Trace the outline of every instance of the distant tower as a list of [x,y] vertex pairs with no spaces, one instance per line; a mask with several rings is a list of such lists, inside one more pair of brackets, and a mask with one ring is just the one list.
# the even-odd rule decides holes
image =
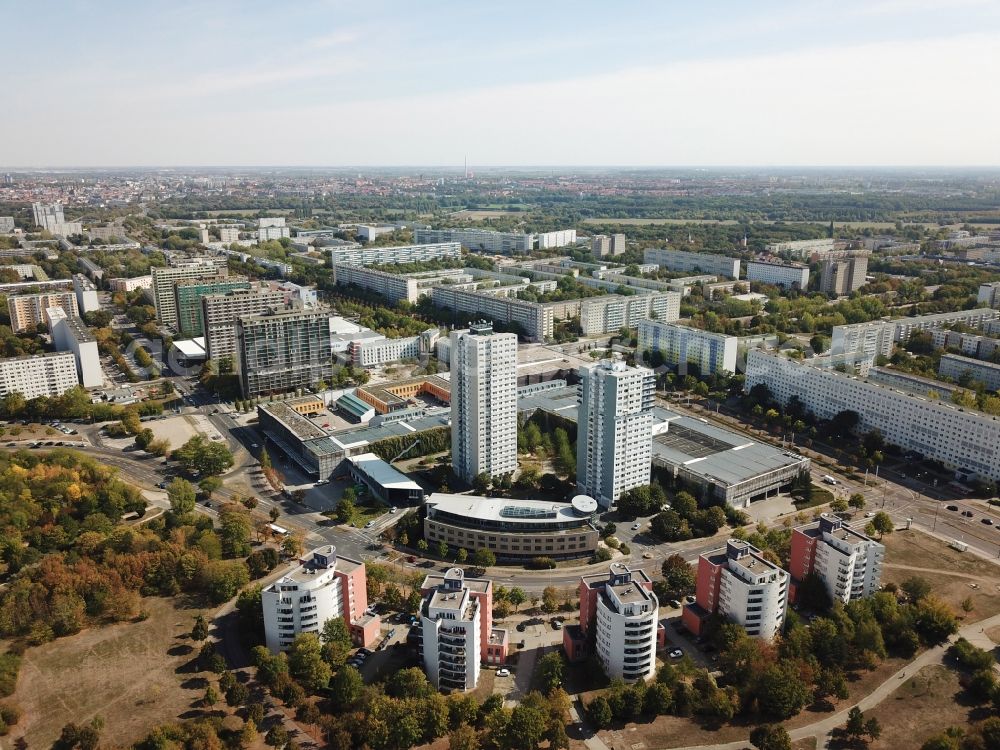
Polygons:
[[464,157],[464,161],[463,168],[464,178],[467,179],[469,178],[469,173],[467,160],[467,156]]
[[834,236],[834,221],[831,219],[829,226],[828,234],[829,238],[833,238]]
[[745,249],[746,248],[748,247],[748,236],[746,232],[745,232],[741,241],[741,247]]

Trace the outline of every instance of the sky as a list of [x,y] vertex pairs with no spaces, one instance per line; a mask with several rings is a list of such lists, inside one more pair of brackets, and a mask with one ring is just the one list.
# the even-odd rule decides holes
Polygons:
[[4,37],[0,83],[6,106],[0,111],[0,164],[4,167],[87,166],[287,166],[468,165],[777,166],[1000,166],[1000,0],[511,0],[507,2],[275,0],[0,0]]

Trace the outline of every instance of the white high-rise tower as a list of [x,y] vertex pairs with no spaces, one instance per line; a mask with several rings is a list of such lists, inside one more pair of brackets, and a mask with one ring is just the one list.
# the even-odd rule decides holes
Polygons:
[[491,325],[483,323],[472,324],[468,332],[451,332],[451,368],[452,464],[457,476],[470,483],[481,473],[497,476],[514,471],[517,465],[517,335],[510,333],[494,333]]
[[581,402],[578,415],[577,456],[577,480],[579,492],[595,498],[602,507],[607,508],[617,502],[623,491],[650,483],[651,470],[652,412],[656,376],[647,368],[627,366],[622,360],[605,360],[594,366],[581,369]]

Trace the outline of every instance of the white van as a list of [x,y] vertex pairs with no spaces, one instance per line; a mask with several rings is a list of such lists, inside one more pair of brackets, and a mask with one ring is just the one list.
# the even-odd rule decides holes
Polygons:
[[835,485],[838,483],[836,479],[829,475],[823,475],[822,481],[830,485]]

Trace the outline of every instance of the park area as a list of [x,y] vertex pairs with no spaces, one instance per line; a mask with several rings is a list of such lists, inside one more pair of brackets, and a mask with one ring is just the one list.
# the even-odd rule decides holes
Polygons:
[[195,708],[205,692],[205,681],[193,663],[199,649],[189,636],[195,616],[205,610],[183,608],[175,599],[145,598],[142,604],[148,615],[145,620],[87,629],[77,634],[27,649],[24,655],[16,691],[9,701],[20,706],[24,714],[11,736],[12,740],[22,736],[29,748],[50,747],[68,721],[84,724],[98,717],[104,722],[100,740],[105,747],[126,746],[136,741],[157,724],[201,713]]

